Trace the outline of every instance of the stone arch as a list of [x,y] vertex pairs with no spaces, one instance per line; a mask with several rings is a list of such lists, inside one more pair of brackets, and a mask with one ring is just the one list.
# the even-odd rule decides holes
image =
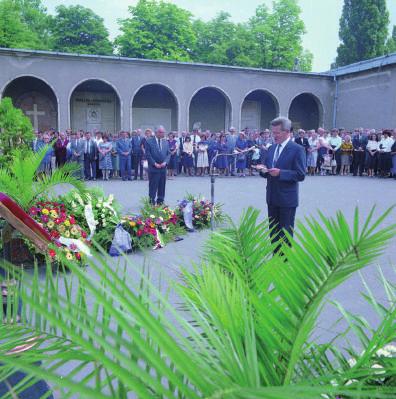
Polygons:
[[279,115],[279,103],[275,95],[266,89],[254,89],[247,93],[241,103],[240,112],[241,129],[257,130],[260,131],[269,128],[270,122]]
[[215,86],[206,86],[198,89],[194,92],[190,100],[188,110],[188,122],[189,130],[192,131],[194,126],[200,126],[201,131],[209,130],[213,132],[224,131],[228,130],[231,124],[232,118],[232,108],[230,99],[226,92],[220,88]]
[[111,83],[103,79],[93,78],[87,78],[74,85],[69,94],[69,117],[70,115],[69,125],[73,131],[79,130],[90,131],[97,131],[113,133],[118,132],[121,126],[122,110],[121,98],[117,88]]
[[323,105],[318,97],[311,93],[304,92],[294,97],[290,104],[289,109],[288,116],[291,120],[293,125],[294,130],[301,128],[305,130],[316,129],[323,125]]
[[177,97],[172,89],[166,85],[161,83],[146,83],[138,88],[134,93],[131,99],[131,117],[132,115],[131,126],[132,129],[140,129],[144,130],[148,128],[152,129],[159,125],[163,125],[167,131],[177,131],[179,123],[179,103]]
[[9,97],[11,98],[14,106],[21,109],[30,119],[35,130],[45,131],[51,129],[57,130],[59,125],[59,103],[58,98],[54,89],[50,84],[40,77],[32,75],[22,75],[14,78],[6,84],[2,91],[2,98]]

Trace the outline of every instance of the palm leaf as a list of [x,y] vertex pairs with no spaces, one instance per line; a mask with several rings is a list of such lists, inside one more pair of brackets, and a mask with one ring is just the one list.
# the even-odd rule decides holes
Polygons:
[[[256,232],[258,213],[247,210],[248,221],[213,236],[203,265],[192,272],[183,271],[184,285],[176,287],[184,310],[178,311],[142,271],[137,269],[124,257],[117,266],[112,266],[108,257],[101,250],[89,264],[89,273],[75,264],[69,264],[72,275],[52,274],[51,267],[47,265],[45,280],[39,280],[37,268],[30,280],[21,271],[22,290],[14,294],[16,299],[20,294],[24,305],[23,327],[9,323],[6,338],[0,345],[0,377],[10,372],[10,368],[18,368],[37,378],[45,378],[61,389],[65,399],[75,395],[87,398],[127,398],[132,391],[141,398],[163,397],[172,398],[288,398],[293,397],[316,398],[339,395],[363,398],[377,397],[391,398],[393,394],[387,387],[370,387],[364,382],[375,373],[362,364],[348,375],[363,376],[361,385],[333,387],[329,382],[333,378],[343,381],[339,374],[345,369],[337,364],[323,373],[307,372],[307,361],[313,364],[312,370],[318,370],[330,360],[324,356],[329,348],[319,350],[308,340],[325,295],[356,270],[362,268],[378,254],[394,232],[394,227],[372,229],[376,222],[366,224],[360,232],[352,233],[339,214],[335,220],[308,221],[309,229],[299,226],[299,233],[291,248],[283,247],[285,258],[270,255],[274,247],[268,241],[267,221],[259,223]],[[5,355],[12,346],[26,338],[26,334],[40,335],[41,339],[29,352],[16,356]],[[377,305],[386,320],[380,330],[391,337],[391,309]],[[349,315],[351,323],[359,327],[359,319]],[[43,362],[43,368],[31,366],[38,360]],[[229,243],[217,247],[212,242]],[[344,355],[339,350],[337,354],[342,361]],[[375,339],[378,345],[387,340]],[[390,296],[394,287],[387,286]],[[290,382],[285,384],[290,369]],[[261,261],[260,254],[269,261]],[[390,366],[388,373],[395,372]]]

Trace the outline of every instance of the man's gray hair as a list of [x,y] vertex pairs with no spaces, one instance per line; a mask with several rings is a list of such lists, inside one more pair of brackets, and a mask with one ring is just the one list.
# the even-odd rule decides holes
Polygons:
[[165,129],[163,125],[157,125],[155,128],[155,132],[159,131],[161,129],[165,131]]
[[285,117],[280,116],[272,120],[270,124],[272,126],[281,126],[282,131],[291,131],[291,127],[292,125],[291,120]]

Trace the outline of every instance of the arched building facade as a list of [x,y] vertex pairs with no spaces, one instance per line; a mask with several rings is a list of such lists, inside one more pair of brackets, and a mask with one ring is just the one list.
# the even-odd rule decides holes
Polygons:
[[260,131],[269,127],[269,122],[278,115],[290,116],[295,128],[314,129],[320,127],[331,128],[334,124],[349,128],[364,124],[371,127],[396,126],[396,101],[383,103],[382,118],[376,112],[380,102],[373,98],[362,100],[366,94],[372,93],[383,98],[396,91],[396,54],[386,60],[381,59],[324,73],[305,73],[163,61],[140,60],[117,57],[66,54],[26,50],[0,49],[0,97],[12,97],[14,105],[22,109],[31,119],[35,129],[45,130],[51,127],[59,130],[72,129],[115,131],[151,127],[162,123],[167,130],[190,131],[196,126],[203,130],[220,131],[229,129],[233,125],[237,130],[247,128]]

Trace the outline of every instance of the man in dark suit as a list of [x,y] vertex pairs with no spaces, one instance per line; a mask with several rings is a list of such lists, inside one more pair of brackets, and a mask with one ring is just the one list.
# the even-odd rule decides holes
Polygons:
[[290,130],[291,132],[291,122],[288,118],[282,117],[274,119],[271,123],[273,136],[275,143],[269,148],[267,157],[264,165],[259,165],[260,175],[267,179],[267,193],[266,198],[268,209],[268,216],[270,220],[271,236],[272,242],[277,242],[285,237],[284,231],[293,234],[296,209],[298,205],[298,182],[303,181],[305,177],[306,163],[305,148],[291,141]]
[[362,128],[358,129],[355,129],[355,132],[352,138],[353,152],[353,162],[352,166],[353,172],[353,176],[356,176],[359,172],[359,176],[362,176],[363,174],[365,163],[366,148],[368,143],[368,137],[364,133]]
[[306,132],[302,129],[299,129],[298,133],[298,137],[295,138],[295,143],[300,145],[303,146],[307,154],[308,148],[310,147],[307,136],[306,138],[305,136]]
[[142,135],[141,129],[137,129],[137,130],[132,132],[131,144],[132,146],[132,163],[134,171],[134,179],[132,180],[137,180],[138,174],[139,171],[140,180],[143,180],[143,174],[142,155],[142,151],[141,146],[142,138],[141,133]]
[[87,131],[85,135],[84,146],[84,172],[86,180],[96,180],[96,162],[98,155],[98,150],[95,141],[91,139],[91,133]]
[[165,128],[162,126],[158,126],[155,131],[155,136],[147,140],[145,147],[148,164],[149,186],[149,196],[151,204],[163,204],[165,196],[166,175],[167,169],[167,165],[169,162],[171,154],[169,148],[168,141],[164,139],[165,133]]

